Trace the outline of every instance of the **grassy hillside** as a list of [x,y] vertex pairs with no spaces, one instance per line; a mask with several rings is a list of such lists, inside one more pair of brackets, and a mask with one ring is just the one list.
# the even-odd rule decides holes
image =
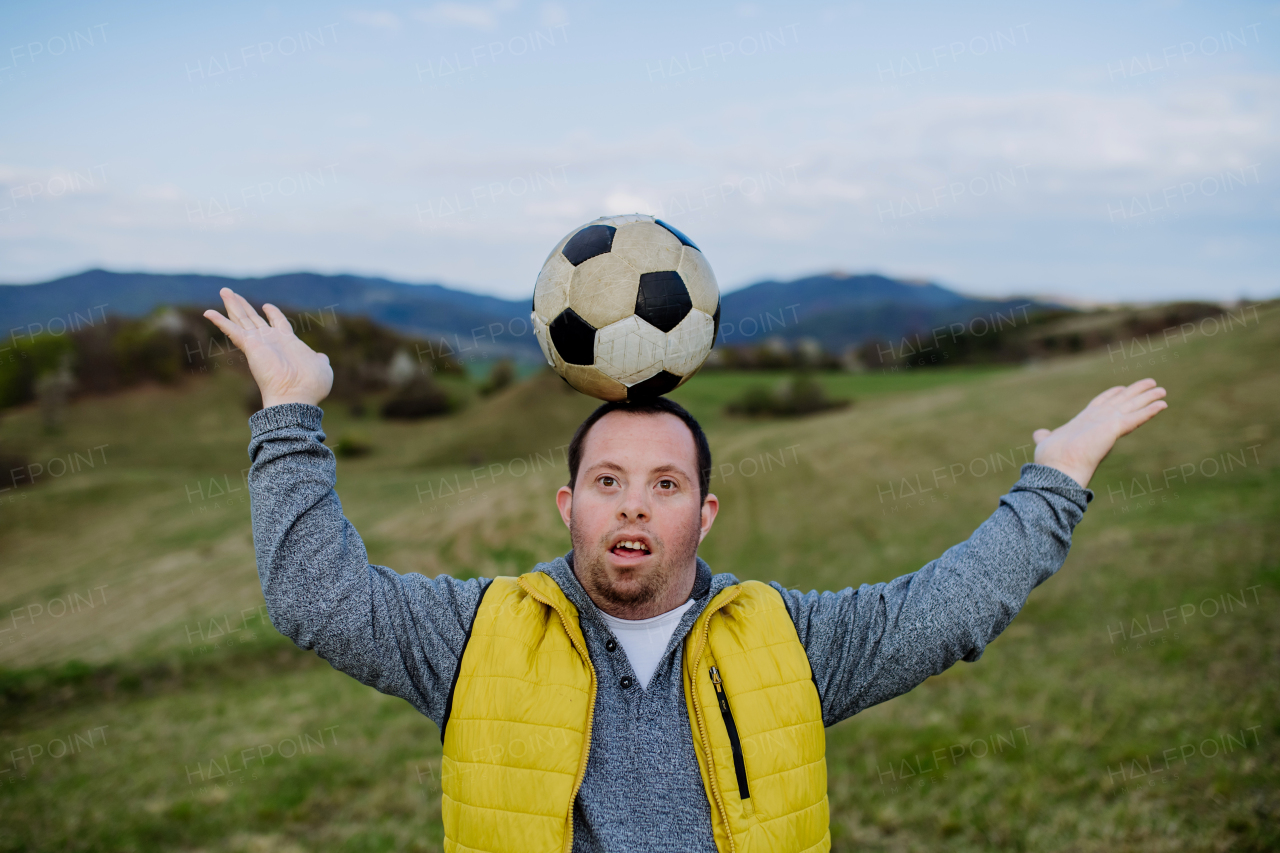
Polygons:
[[[709,372],[673,394],[705,422],[712,441],[722,512],[701,553],[716,570],[820,590],[888,579],[918,567],[970,534],[1016,478],[1036,427],[1058,425],[1104,387],[1154,374],[1169,390],[1170,409],[1112,453],[1093,480],[1094,499],[1063,570],[1034,593],[1026,609],[977,664],[965,664],[827,731],[834,838],[837,850],[1267,850],[1280,845],[1280,613],[1280,479],[1274,442],[1280,430],[1280,315],[1272,311],[1241,329],[1180,344],[1157,356],[1095,354],[1017,369],[822,376],[831,394],[856,399],[849,409],[803,420],[754,422],[725,418],[722,404],[760,377]],[[287,643],[262,619],[243,476],[247,461],[241,377],[226,376],[76,403],[63,435],[43,436],[30,408],[5,415],[0,436],[52,471],[69,455],[74,471],[0,497],[0,850],[437,850],[440,842],[437,731],[405,703],[365,688]],[[569,547],[550,496],[565,477],[563,446],[592,403],[544,373],[442,420],[403,425],[328,411],[328,442],[358,434],[375,452],[339,462],[339,493],[374,562],[429,574],[514,574]]]

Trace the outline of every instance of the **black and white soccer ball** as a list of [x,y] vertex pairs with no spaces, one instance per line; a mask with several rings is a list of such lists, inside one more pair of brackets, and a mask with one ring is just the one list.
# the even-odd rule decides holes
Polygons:
[[720,316],[719,291],[712,269],[698,248],[683,233],[653,216],[635,214],[603,217],[570,232],[550,253],[537,280],[532,305],[532,325],[546,360],[575,390],[604,400],[643,399],[666,394],[681,385],[703,365],[716,339]]

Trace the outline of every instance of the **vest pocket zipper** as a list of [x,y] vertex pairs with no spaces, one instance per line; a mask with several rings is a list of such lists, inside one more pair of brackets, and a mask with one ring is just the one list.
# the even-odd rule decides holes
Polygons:
[[750,799],[750,795],[741,744],[735,722],[722,686],[722,679],[718,668],[712,664],[710,668],[710,675],[716,694],[719,706],[729,737],[740,799],[746,801]]

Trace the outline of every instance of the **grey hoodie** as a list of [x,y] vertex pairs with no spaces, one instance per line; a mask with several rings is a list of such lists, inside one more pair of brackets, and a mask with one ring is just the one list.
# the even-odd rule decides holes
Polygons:
[[[403,698],[439,726],[486,579],[429,578],[369,564],[362,540],[343,514],[336,490],[336,457],[323,443],[320,407],[287,403],[262,410],[250,417],[249,478],[255,550],[268,612],[276,628],[303,649],[312,649],[337,669],[382,692]],[[1032,589],[1060,569],[1092,493],[1054,468],[1029,463],[991,517],[967,540],[915,572],[884,583],[821,593],[785,589],[776,582],[809,657],[827,726],[909,690],[959,660],[974,661],[1020,610]],[[599,684],[588,767],[574,807],[574,851],[714,851],[709,804],[697,765],[681,678],[683,639],[710,599],[737,578],[715,573],[698,557],[693,606],[683,615],[647,688],[641,688],[623,650],[574,575],[571,553],[531,568],[548,574],[577,608]]]

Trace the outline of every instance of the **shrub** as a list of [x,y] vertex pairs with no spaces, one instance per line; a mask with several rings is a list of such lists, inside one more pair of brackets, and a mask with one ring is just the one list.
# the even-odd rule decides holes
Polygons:
[[151,328],[141,323],[130,323],[120,329],[113,342],[114,353],[122,380],[127,386],[148,379],[153,379],[165,383],[175,382],[183,372],[184,362],[182,347],[178,337],[163,329]]
[[408,382],[383,404],[381,414],[384,419],[415,419],[446,414],[452,409],[447,393],[436,382],[426,375],[418,375]]
[[491,369],[487,380],[480,388],[480,393],[486,396],[497,392],[511,385],[515,378],[515,370],[513,360],[505,358],[495,363]]
[[372,452],[372,445],[362,437],[352,434],[342,434],[333,448],[335,453],[339,458],[355,458],[367,455]]
[[41,334],[31,338],[14,340],[11,353],[0,359],[0,408],[25,403],[36,398],[36,378],[50,371],[55,371],[64,364],[73,351],[73,344],[68,335]]
[[0,445],[0,492],[16,487],[22,482],[31,482],[17,471],[28,467],[28,459],[21,453],[10,447]]
[[799,373],[779,388],[773,389],[757,385],[748,387],[740,398],[729,403],[725,410],[730,414],[752,417],[777,417],[800,416],[849,406],[852,400],[834,400],[827,398],[821,383],[806,373]]

